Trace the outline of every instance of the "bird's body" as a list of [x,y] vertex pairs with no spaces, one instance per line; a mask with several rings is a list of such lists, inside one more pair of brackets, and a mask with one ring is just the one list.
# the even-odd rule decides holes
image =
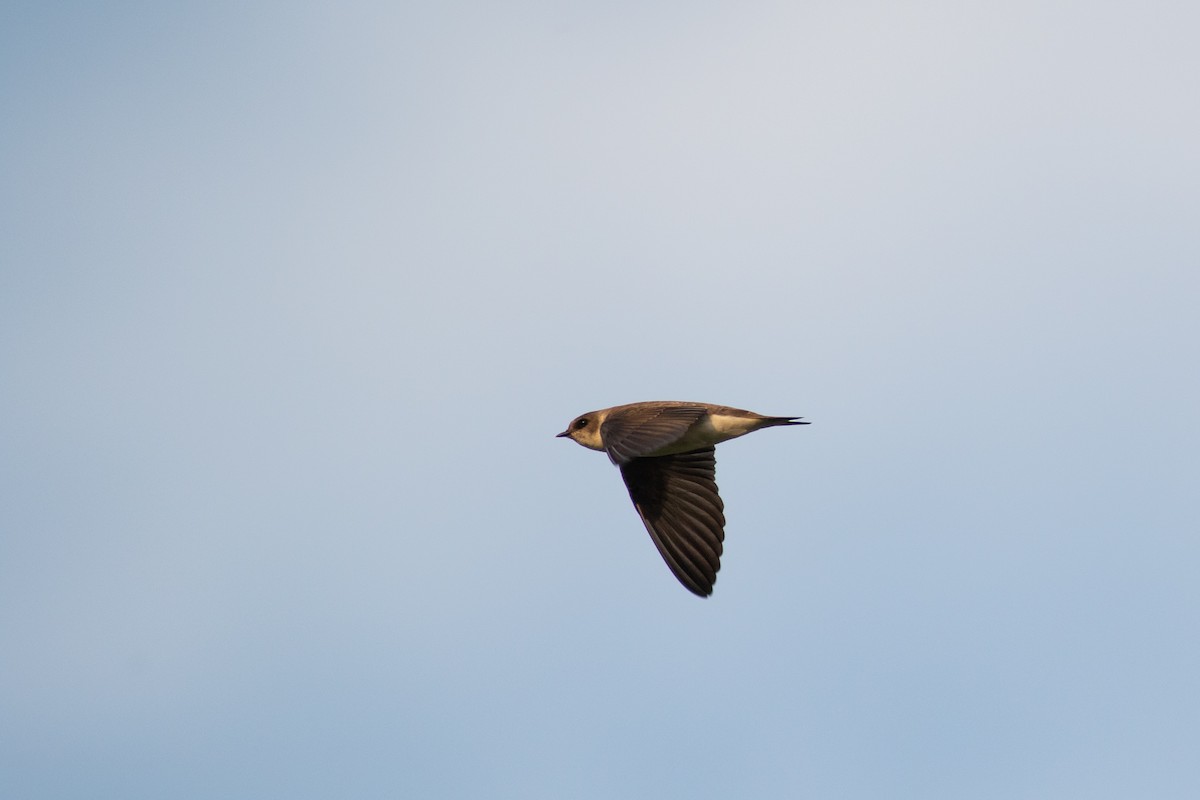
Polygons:
[[721,405],[670,401],[654,401],[617,406],[580,415],[558,436],[570,438],[587,448],[606,452],[621,471],[633,503],[668,566],[684,586],[699,596],[710,595],[719,569],[724,537],[723,505],[715,482],[715,445],[765,427],[806,424],[795,417],[772,417]]

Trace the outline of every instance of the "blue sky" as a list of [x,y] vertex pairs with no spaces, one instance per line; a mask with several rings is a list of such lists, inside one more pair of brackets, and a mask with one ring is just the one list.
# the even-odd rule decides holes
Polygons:
[[[611,797],[1184,798],[1200,793],[1200,581],[1200,313],[1199,12],[1189,3],[656,4],[463,4],[24,4],[0,11],[0,471],[0,795],[25,798]],[[552,437],[578,412],[650,398],[702,400],[813,420],[722,445],[717,470],[728,518],[724,566],[711,600],[688,595],[660,562],[607,458]]]

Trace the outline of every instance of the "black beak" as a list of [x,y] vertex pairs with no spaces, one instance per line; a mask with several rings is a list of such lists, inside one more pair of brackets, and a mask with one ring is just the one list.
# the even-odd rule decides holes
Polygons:
[[569,430],[566,430],[562,432],[555,435],[556,438],[567,437],[571,434]]

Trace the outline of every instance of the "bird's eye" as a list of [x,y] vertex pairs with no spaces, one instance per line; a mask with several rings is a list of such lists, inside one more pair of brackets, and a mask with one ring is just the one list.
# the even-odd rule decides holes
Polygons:
[[574,428],[579,429],[585,428],[588,424],[587,418],[580,418],[576,420]]

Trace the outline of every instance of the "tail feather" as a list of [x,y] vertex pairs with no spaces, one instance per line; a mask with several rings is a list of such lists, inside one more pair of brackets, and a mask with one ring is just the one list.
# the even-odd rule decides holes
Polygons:
[[811,423],[803,421],[801,417],[769,417],[765,419],[762,427],[767,427],[787,425],[806,425]]

